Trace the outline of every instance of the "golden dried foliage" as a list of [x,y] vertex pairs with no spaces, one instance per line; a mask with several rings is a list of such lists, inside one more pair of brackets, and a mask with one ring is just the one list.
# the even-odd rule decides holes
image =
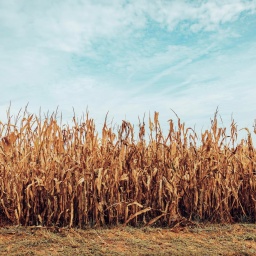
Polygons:
[[249,129],[247,139],[237,143],[237,126],[233,120],[229,130],[219,127],[216,113],[212,121],[211,129],[203,132],[199,137],[192,128],[186,128],[178,117],[177,130],[173,121],[169,119],[169,134],[164,138],[158,119],[159,114],[155,113],[153,120],[149,119],[149,138],[145,139],[146,128],[144,122],[139,124],[139,133],[136,141],[133,126],[124,120],[116,133],[108,126],[105,120],[100,138],[97,133],[94,122],[87,114],[84,121],[79,123],[74,117],[72,126],[58,124],[56,114],[49,117],[42,118],[24,113],[19,125],[18,118],[13,126],[9,118],[6,124],[0,123],[0,204],[0,217],[9,219],[13,224],[30,225],[42,225],[77,226],[81,227],[122,224],[141,225],[173,225],[182,219],[218,222],[232,222],[244,220],[256,221],[256,164],[255,151]]

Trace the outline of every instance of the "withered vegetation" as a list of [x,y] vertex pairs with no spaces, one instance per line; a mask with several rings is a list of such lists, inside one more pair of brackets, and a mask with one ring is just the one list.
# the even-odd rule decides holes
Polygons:
[[72,125],[62,125],[56,118],[56,113],[43,117],[29,114],[26,110],[22,116],[18,115],[14,122],[8,113],[8,122],[0,124],[0,218],[8,220],[11,224],[26,225],[88,227],[123,224],[171,226],[182,221],[204,221],[224,223],[230,223],[242,221],[256,222],[256,159],[250,131],[246,128],[248,137],[240,141],[236,140],[238,132],[236,123],[232,121],[229,128],[218,127],[217,112],[211,122],[211,128],[198,135],[192,128],[186,128],[178,117],[176,126],[174,120],[169,120],[169,131],[167,137],[162,134],[157,111],[147,127],[144,121],[139,123],[139,130],[137,138],[132,123],[124,121],[116,131],[105,122],[100,136],[97,132],[94,121],[87,113],[82,121],[73,118]]

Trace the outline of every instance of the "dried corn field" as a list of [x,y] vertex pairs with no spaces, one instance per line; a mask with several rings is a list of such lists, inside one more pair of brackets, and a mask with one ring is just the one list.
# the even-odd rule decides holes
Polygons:
[[124,121],[116,131],[105,122],[102,129],[102,134],[97,133],[94,122],[87,113],[82,121],[73,118],[72,125],[63,125],[57,121],[56,114],[44,117],[29,114],[25,111],[23,115],[12,120],[9,113],[7,123],[0,123],[0,218],[7,220],[12,224],[31,225],[91,227],[117,224],[170,226],[180,221],[204,221],[228,223],[243,221],[256,222],[256,159],[250,131],[245,140],[237,141],[237,126],[233,120],[228,129],[218,127],[217,112],[211,123],[211,128],[198,135],[190,128],[186,128],[179,118],[175,121],[169,120],[169,131],[167,137],[162,134],[157,111],[147,125],[143,122],[139,123],[139,131],[136,136],[132,124]]

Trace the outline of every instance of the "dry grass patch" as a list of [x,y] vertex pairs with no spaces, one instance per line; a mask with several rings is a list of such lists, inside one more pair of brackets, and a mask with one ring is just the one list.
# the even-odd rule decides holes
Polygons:
[[195,228],[184,228],[177,230],[145,227],[147,228],[142,228],[122,227],[90,229],[86,230],[78,229],[61,228],[57,230],[35,227],[25,228],[12,226],[0,229],[0,239],[1,243],[0,250],[0,255],[104,255],[256,255],[256,245],[255,240],[256,228],[254,224],[214,225],[206,225]]

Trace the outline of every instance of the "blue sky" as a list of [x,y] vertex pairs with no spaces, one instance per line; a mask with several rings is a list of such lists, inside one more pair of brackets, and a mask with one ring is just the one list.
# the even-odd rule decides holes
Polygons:
[[159,111],[163,128],[167,127],[167,121],[176,117],[170,109],[173,109],[188,126],[196,125],[197,129],[208,128],[217,106],[225,126],[229,126],[232,114],[240,128],[245,126],[251,129],[256,117],[256,1],[235,0],[187,1],[114,0],[110,1],[68,0],[57,1],[43,0],[2,0],[0,4],[0,119],[4,119],[10,100],[12,104],[11,113],[15,114],[29,102],[29,112],[38,113],[40,106],[43,112],[54,111],[58,106],[65,120],[71,121],[74,107],[78,116],[88,108],[91,115],[99,126],[103,123],[106,114],[109,110],[109,119],[119,124],[121,120],[126,119],[134,124],[138,124],[138,116],[142,117],[144,113]]

